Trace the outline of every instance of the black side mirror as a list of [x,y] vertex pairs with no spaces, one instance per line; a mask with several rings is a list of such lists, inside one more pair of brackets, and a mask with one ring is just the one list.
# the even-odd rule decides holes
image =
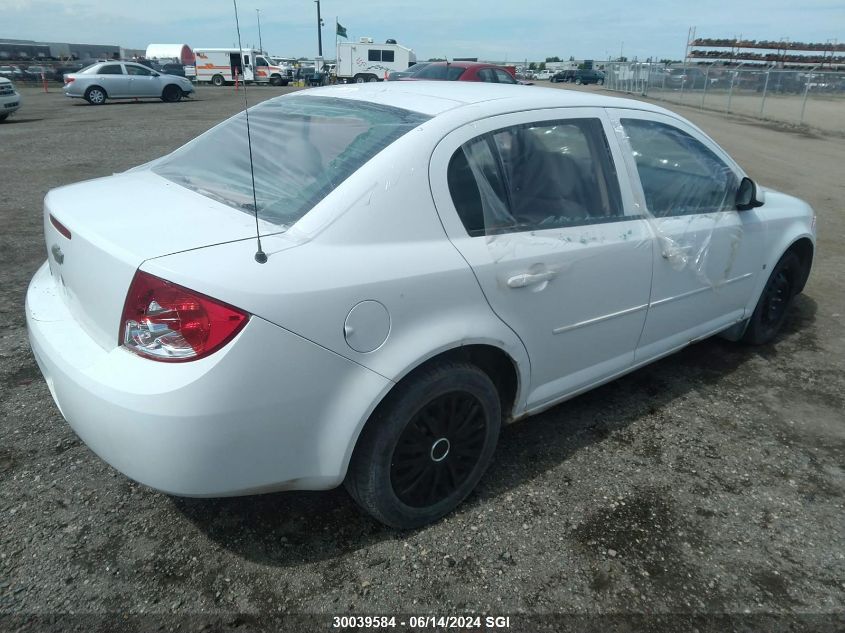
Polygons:
[[753,180],[744,176],[739,185],[736,195],[736,209],[742,211],[763,206],[765,199],[762,191],[758,193],[756,185]]

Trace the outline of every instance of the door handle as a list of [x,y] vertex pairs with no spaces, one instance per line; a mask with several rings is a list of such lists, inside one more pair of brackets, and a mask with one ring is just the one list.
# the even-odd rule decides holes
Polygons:
[[511,277],[506,281],[509,288],[520,288],[538,284],[549,281],[558,275],[558,271],[548,270],[543,272],[533,273],[521,273]]

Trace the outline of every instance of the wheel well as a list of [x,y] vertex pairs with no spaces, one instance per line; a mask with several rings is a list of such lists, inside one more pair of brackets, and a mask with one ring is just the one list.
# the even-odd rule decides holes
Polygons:
[[814,250],[813,244],[809,238],[801,238],[792,244],[789,248],[787,252],[794,252],[798,257],[802,265],[802,273],[797,285],[796,295],[802,291],[807,281],[812,265]]
[[163,89],[162,94],[173,88],[174,88],[181,91],[181,87],[176,84],[167,84]]
[[103,92],[104,95],[108,96],[106,90],[102,87],[98,85],[92,85],[87,88],[85,92],[86,96],[91,90],[96,89],[98,89]]
[[507,353],[497,347],[481,344],[474,344],[448,350],[425,361],[403,377],[402,381],[406,380],[436,364],[446,361],[461,361],[470,363],[476,366],[487,374],[496,387],[499,397],[504,421],[507,422],[512,416],[519,384],[518,374],[515,363]]

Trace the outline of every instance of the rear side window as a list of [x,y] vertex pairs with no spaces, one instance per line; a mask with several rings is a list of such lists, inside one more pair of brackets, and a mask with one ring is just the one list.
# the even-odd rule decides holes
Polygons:
[[499,83],[514,84],[516,83],[514,77],[510,75],[510,73],[500,69],[493,69],[496,78]]
[[426,67],[414,76],[419,79],[444,80],[458,80],[464,72],[465,68],[456,66],[443,64],[444,65],[431,65]]
[[383,50],[382,53],[382,60],[380,61],[387,62],[394,62],[395,57],[394,55],[394,51],[392,50]]
[[470,235],[477,235],[556,228],[612,221],[624,218],[618,181],[600,119],[570,119],[507,127],[478,137],[466,143],[453,155],[448,168],[447,178],[451,196],[462,222]]
[[370,49],[368,52],[368,61],[381,61],[381,51],[379,50]]
[[485,68],[477,71],[477,76],[480,81],[485,82],[496,83],[496,78],[491,68]]
[[[387,146],[428,119],[428,116],[402,109],[359,101],[326,97],[295,96],[272,99],[250,108],[249,117],[259,218],[285,227],[293,224],[347,178]],[[245,115],[241,112],[173,153],[151,164],[152,170],[159,175],[196,192],[250,214],[254,211]]]
[[622,119],[621,123],[632,149],[648,209],[654,215],[659,217],[717,212],[734,207],[738,179],[731,168],[703,144],[685,132],[673,126],[658,122],[639,119]]
[[102,66],[97,72],[97,74],[116,74],[114,75],[124,74],[121,64],[111,64]]

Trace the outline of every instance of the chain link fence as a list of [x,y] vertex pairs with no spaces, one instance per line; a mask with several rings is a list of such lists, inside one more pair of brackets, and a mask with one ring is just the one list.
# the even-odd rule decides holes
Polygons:
[[779,68],[684,65],[666,66],[662,64],[631,62],[613,62],[605,64],[605,87],[611,90],[640,95],[709,110],[720,111],[786,123],[809,126],[821,130],[845,135],[845,73],[825,70],[788,70]]

